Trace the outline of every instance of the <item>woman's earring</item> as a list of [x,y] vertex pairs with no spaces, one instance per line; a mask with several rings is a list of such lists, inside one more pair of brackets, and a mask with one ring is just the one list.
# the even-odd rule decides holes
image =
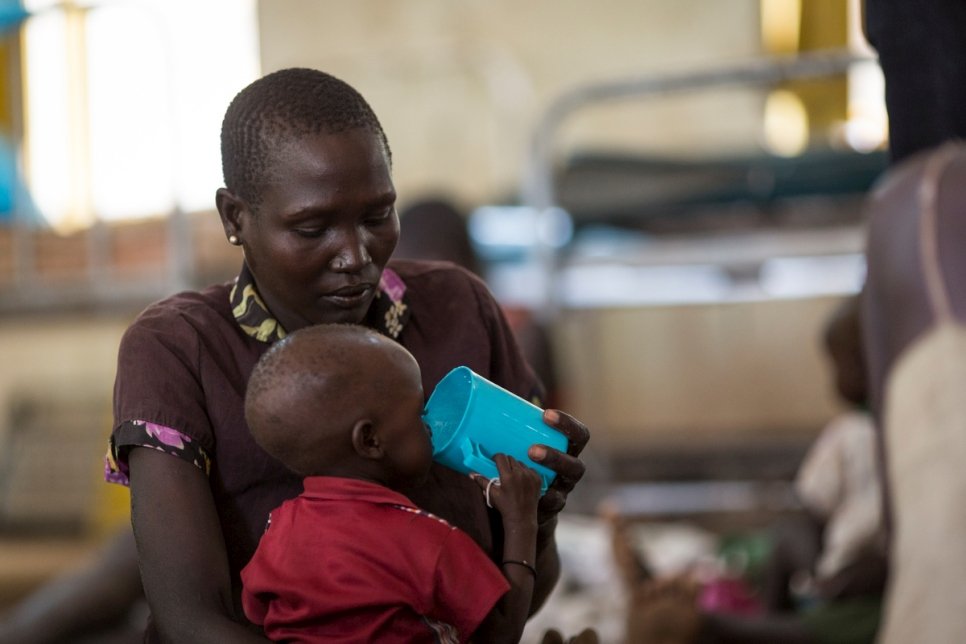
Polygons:
[[233,234],[228,237],[229,244],[236,245],[236,246],[240,244],[238,237]]

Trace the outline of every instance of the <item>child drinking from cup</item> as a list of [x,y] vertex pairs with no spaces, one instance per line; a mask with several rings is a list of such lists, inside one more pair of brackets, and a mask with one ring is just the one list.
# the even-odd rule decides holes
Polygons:
[[242,571],[244,611],[249,620],[262,626],[270,639],[294,642],[461,642],[470,639],[488,642],[518,642],[527,617],[533,591],[540,476],[510,456],[496,455],[499,483],[474,476],[494,508],[502,515],[505,533],[501,571],[465,533],[417,507],[399,491],[427,476],[433,456],[430,438],[421,417],[424,399],[419,369],[413,356],[395,341],[357,325],[322,325],[303,328],[275,344],[257,363],[248,385],[244,412],[253,436],[264,450],[304,477],[304,492],[274,510],[253,558]]

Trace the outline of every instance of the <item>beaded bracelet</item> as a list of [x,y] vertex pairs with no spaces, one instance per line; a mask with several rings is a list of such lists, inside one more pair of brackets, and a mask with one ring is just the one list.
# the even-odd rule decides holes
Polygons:
[[529,570],[534,577],[534,579],[537,575],[536,568],[531,564],[524,560],[504,560],[502,565],[510,564],[514,564],[522,566]]

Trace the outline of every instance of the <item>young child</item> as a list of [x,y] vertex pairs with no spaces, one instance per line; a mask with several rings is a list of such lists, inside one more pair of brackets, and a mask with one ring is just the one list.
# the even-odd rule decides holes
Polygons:
[[262,626],[270,639],[291,642],[463,642],[518,642],[525,624],[533,590],[540,476],[509,456],[497,455],[499,482],[475,477],[490,502],[502,516],[505,531],[501,572],[467,534],[419,508],[397,490],[427,477],[433,456],[430,437],[421,417],[424,401],[419,368],[411,354],[399,344],[378,333],[357,325],[321,325],[303,328],[275,344],[257,363],[248,385],[244,414],[259,446],[304,478],[304,493],[274,510],[254,556],[242,572],[244,611],[249,620]]

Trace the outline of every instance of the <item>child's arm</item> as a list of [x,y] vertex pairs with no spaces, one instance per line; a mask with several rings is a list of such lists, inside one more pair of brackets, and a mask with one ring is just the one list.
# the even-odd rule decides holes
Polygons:
[[[473,641],[498,643],[507,642],[515,643],[519,641],[528,616],[534,590],[537,529],[537,504],[539,500],[540,478],[536,472],[511,457],[500,454],[494,457],[500,476],[498,483],[490,485],[488,501],[502,514],[504,529],[504,546],[501,570],[511,585],[510,589],[500,600],[472,636]],[[476,480],[485,491],[490,482],[484,477],[475,476]]]

